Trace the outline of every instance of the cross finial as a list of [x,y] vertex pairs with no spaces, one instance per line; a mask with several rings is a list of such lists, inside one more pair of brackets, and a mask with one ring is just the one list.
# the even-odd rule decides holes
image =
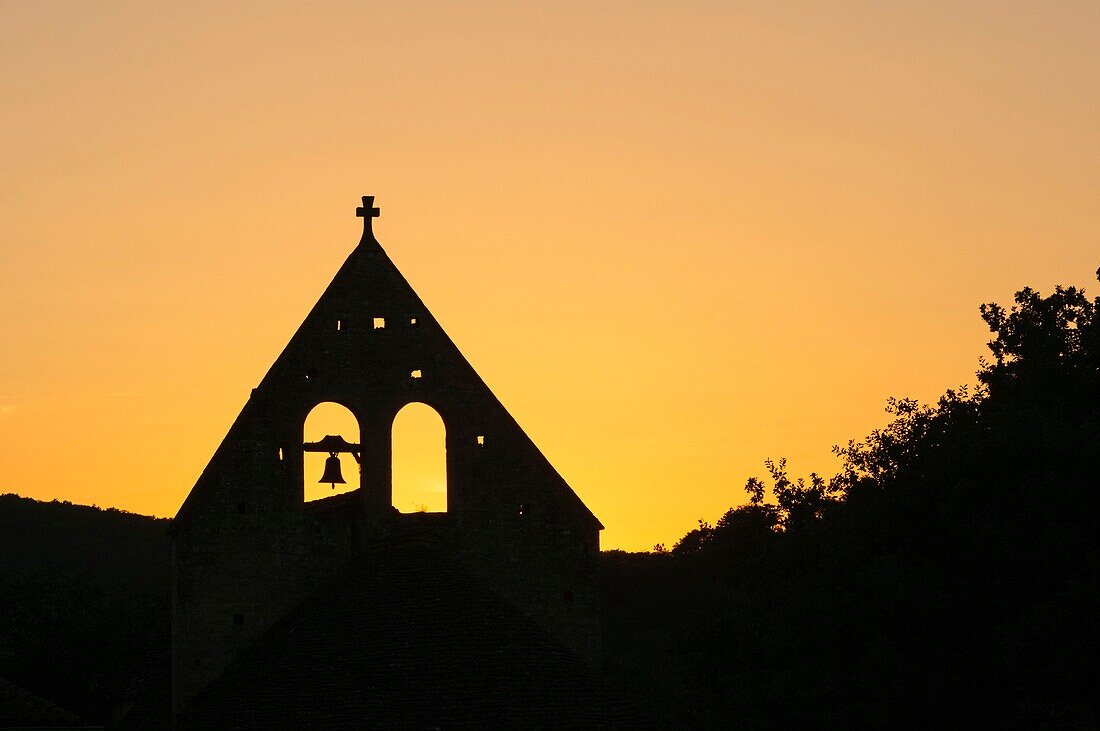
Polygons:
[[356,216],[364,218],[364,226],[363,239],[373,239],[372,223],[372,219],[380,215],[380,209],[374,206],[374,196],[362,196],[363,206],[356,208]]

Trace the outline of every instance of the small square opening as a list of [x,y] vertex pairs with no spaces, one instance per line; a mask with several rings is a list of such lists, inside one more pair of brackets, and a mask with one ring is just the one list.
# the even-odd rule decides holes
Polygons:
[[385,328],[385,319],[382,317],[373,317],[373,329],[377,330]]
[[478,435],[476,438],[476,442],[478,446],[484,446],[485,444],[485,436],[483,435]]
[[414,379],[420,379],[423,375],[421,369],[418,369],[411,371],[410,376]]
[[414,326],[418,325],[418,318],[414,317],[410,317],[410,326]]

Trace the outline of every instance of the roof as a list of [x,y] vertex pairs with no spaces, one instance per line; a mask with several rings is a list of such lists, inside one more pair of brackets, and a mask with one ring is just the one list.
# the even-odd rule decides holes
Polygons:
[[0,679],[0,728],[86,728],[87,724],[78,716],[5,680]]
[[639,728],[648,722],[618,697],[586,665],[514,607],[476,581],[434,541],[422,538],[388,542],[360,555],[339,580],[323,588],[269,630],[230,664],[225,673],[190,702],[181,719],[181,728],[326,727],[451,729],[497,727],[522,728]]

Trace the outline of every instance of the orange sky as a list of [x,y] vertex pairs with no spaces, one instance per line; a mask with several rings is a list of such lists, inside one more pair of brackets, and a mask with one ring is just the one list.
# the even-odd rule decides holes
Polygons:
[[1089,284],[1100,259],[1100,5],[1094,2],[816,3],[53,3],[0,3],[0,491],[173,515],[241,406],[359,238],[358,196],[378,195],[380,241],[487,383],[606,526],[604,547],[649,548],[742,501],[745,477],[762,474],[762,459],[787,455],[797,471],[834,469],[830,446],[883,424],[886,396],[929,398],[972,377],[987,336],[976,312],[981,301],[1007,301],[1020,285]]

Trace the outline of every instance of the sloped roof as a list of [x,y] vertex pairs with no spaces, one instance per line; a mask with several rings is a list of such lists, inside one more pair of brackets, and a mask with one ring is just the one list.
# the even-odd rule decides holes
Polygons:
[[87,727],[86,723],[78,716],[5,680],[0,679],[0,728],[76,728]]
[[589,668],[519,611],[474,580],[435,541],[420,538],[382,544],[358,558],[341,579],[319,591],[261,637],[189,704],[181,719],[183,728],[259,728],[282,727],[450,729],[473,728],[635,728],[648,726],[646,720],[609,690]]

